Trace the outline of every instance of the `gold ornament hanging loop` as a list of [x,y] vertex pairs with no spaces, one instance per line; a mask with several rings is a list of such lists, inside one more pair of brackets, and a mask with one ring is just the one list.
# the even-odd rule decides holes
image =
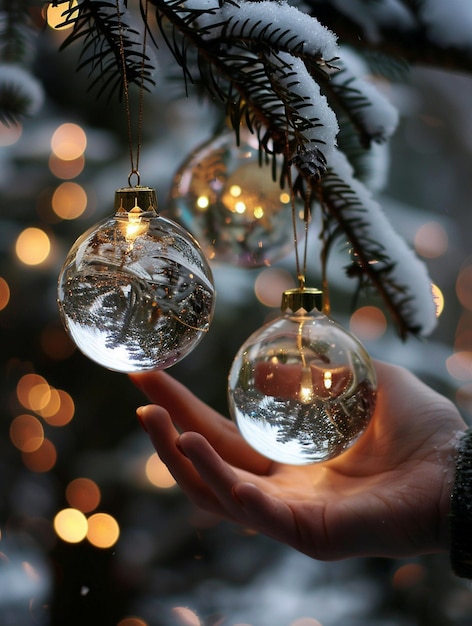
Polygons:
[[120,0],[116,0],[117,17],[119,36],[119,48],[123,79],[123,89],[126,113],[131,169],[128,178],[128,183],[131,188],[131,180],[134,175],[137,179],[137,186],[140,186],[139,162],[142,143],[143,111],[144,91],[144,78],[147,38],[147,21],[149,0],[145,0],[144,17],[144,29],[142,51],[142,59],[140,76],[138,114],[136,153],[136,161],[135,163],[133,148],[133,138],[131,112],[129,92],[129,85],[127,73],[123,36],[123,26],[121,16],[124,14],[120,12]]

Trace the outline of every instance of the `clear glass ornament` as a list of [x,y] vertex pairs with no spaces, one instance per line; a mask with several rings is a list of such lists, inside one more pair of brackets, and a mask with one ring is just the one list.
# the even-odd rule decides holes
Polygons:
[[242,435],[253,448],[270,459],[284,464],[301,465],[324,461],[339,455],[349,448],[366,429],[374,409],[376,393],[376,377],[372,362],[362,343],[330,318],[320,312],[321,292],[311,289],[295,289],[284,292],[282,303],[282,314],[251,335],[238,351],[230,370],[228,392],[230,412]]
[[115,194],[115,214],[92,227],[75,242],[66,259],[58,280],[58,305],[64,325],[80,350],[93,361],[114,371],[127,372],[167,368],[181,360],[200,342],[208,328],[213,314],[215,293],[211,270],[198,244],[190,234],[177,224],[158,215],[155,190],[145,187],[130,187],[117,190]]
[[169,207],[171,216],[194,235],[210,260],[248,268],[269,265],[289,254],[294,248],[291,197],[289,192],[280,188],[279,180],[274,180],[272,165],[266,163],[260,164],[257,138],[243,125],[240,130],[240,145],[236,144],[234,132],[228,128],[195,150],[179,169],[175,175],[170,194]]

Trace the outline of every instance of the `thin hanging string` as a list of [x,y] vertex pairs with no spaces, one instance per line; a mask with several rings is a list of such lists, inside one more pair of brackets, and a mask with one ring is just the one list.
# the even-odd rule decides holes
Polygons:
[[322,244],[321,255],[322,290],[323,294],[323,313],[329,317],[331,310],[329,286],[327,275],[328,247],[328,243],[326,235],[327,230],[322,189],[321,185],[318,185],[317,191],[318,201],[321,211],[322,226],[320,236]]
[[[304,289],[306,280],[307,262],[308,235],[310,216],[311,188],[308,185],[305,197],[303,218],[304,226],[304,236],[305,236],[302,260],[303,266],[300,262],[300,257],[298,249],[297,209],[290,164],[288,164],[287,171],[287,179],[290,191],[290,195],[292,218],[292,223],[295,252],[296,271],[300,289]],[[286,133],[286,155],[288,159],[288,133]]]
[[140,183],[139,163],[142,141],[143,115],[144,89],[145,56],[147,41],[147,32],[148,0],[145,0],[144,21],[144,29],[142,51],[142,59],[140,77],[138,108],[137,141],[136,144],[136,162],[134,158],[132,122],[129,91],[129,86],[124,48],[123,33],[123,28],[120,9],[120,0],[116,0],[117,18],[119,33],[119,48],[123,79],[123,88],[125,103],[131,170],[128,177],[128,183],[130,187],[132,176],[136,176],[138,187]]

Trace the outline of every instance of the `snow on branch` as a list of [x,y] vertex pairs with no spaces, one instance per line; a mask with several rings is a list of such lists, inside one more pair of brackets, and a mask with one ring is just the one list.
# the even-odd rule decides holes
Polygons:
[[360,273],[368,279],[381,295],[395,322],[401,336],[405,337],[408,332],[417,335],[426,336],[432,332],[436,324],[435,307],[431,287],[431,282],[425,266],[392,227],[382,209],[362,183],[354,178],[352,168],[343,154],[335,150],[327,175],[322,182],[323,202],[350,241],[354,255],[354,265],[351,269],[351,274]]

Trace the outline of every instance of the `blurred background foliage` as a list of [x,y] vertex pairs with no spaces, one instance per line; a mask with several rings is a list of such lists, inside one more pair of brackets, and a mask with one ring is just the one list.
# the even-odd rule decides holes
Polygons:
[[[64,33],[43,28],[33,70],[45,89],[46,101],[36,115],[17,124],[0,127],[0,331],[1,335],[0,508],[0,626],[62,625],[145,626],[375,626],[460,626],[472,622],[472,595],[467,584],[451,576],[446,555],[404,560],[358,559],[335,563],[318,563],[259,536],[218,521],[187,503],[134,419],[135,408],[146,401],[124,375],[109,372],[86,359],[73,346],[60,325],[56,304],[56,279],[70,244],[89,226],[112,212],[114,190],[126,184],[128,153],[123,107],[115,100],[97,100],[87,93],[86,76],[75,71],[77,60],[74,47],[57,54]],[[424,342],[412,338],[402,343],[388,324],[374,297],[351,309],[351,288],[342,269],[344,257],[335,253],[329,267],[333,316],[360,337],[373,356],[405,365],[456,402],[468,420],[472,409],[472,259],[470,251],[472,127],[470,112],[472,80],[467,74],[416,68],[400,81],[382,82],[382,87],[401,112],[401,124],[390,146],[388,181],[380,199],[392,223],[426,262],[443,306],[435,333]],[[217,409],[226,413],[226,376],[236,351],[249,334],[277,311],[281,290],[294,284],[294,262],[292,256],[267,269],[251,270],[214,266],[218,297],[215,318],[207,337],[190,356],[172,369],[172,374]],[[174,82],[158,75],[159,88],[146,101],[141,175],[144,183],[156,188],[164,215],[174,172],[197,145],[211,136],[218,119],[217,110],[196,98],[175,99]],[[310,258],[310,283],[320,284],[317,256]],[[163,69],[170,63],[164,49],[158,58]]]

